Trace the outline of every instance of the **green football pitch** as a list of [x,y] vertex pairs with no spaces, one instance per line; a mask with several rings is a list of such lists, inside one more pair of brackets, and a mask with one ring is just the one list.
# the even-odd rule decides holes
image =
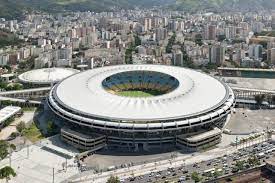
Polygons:
[[115,93],[120,96],[131,97],[150,97],[160,95],[164,94],[163,93],[159,91],[153,90],[130,90],[126,91],[120,91]]

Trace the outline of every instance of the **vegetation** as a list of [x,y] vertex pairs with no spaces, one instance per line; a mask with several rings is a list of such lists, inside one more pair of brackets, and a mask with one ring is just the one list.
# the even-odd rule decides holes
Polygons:
[[267,98],[268,102],[272,104],[274,104],[275,102],[275,95],[268,95]]
[[192,12],[204,10],[205,11],[216,11],[220,12],[227,11],[234,9],[235,11],[248,10],[253,11],[259,9],[274,9],[275,5],[275,0],[260,0],[262,1],[256,0],[177,0],[177,2],[174,6],[175,9],[180,10],[190,11]]
[[14,151],[16,148],[17,147],[13,144],[9,144],[7,141],[1,140],[0,141],[0,158],[1,160],[7,157],[10,151]]
[[183,54],[183,58],[184,64],[183,66],[189,68],[196,69],[196,67],[194,63],[190,57],[188,55],[184,47],[184,44],[181,45],[181,50]]
[[203,40],[202,42],[203,39],[201,34],[196,34],[195,37],[195,43],[199,45],[200,46],[204,45],[203,44]]
[[16,104],[15,102],[8,100],[4,100],[0,102],[1,104],[1,106],[8,106]]
[[57,124],[56,126],[54,122],[50,121],[48,121],[47,126],[47,135],[50,136],[54,135],[58,133],[58,128]]
[[247,161],[251,166],[255,166],[260,165],[260,162],[258,158],[254,155],[255,156],[250,157]]
[[126,49],[125,54],[125,63],[128,64],[133,64],[132,55],[133,51],[135,51],[137,46],[141,45],[141,40],[138,35],[134,35],[134,43],[131,43],[129,47]]
[[11,84],[1,81],[0,82],[0,86],[1,90],[7,91],[18,90],[24,89],[23,88],[23,86],[21,84],[17,83],[11,83]]
[[239,171],[243,170],[244,169],[245,161],[244,160],[242,161],[237,161],[236,163],[236,167],[238,170]]
[[134,40],[135,44],[134,42],[136,48],[138,46],[141,45],[141,40],[138,35],[134,35]]
[[17,124],[16,128],[19,133],[21,134],[26,128],[25,122],[23,121],[22,121],[18,124]]
[[10,136],[8,136],[12,139],[16,139],[15,138],[21,135],[17,132],[12,132]]
[[168,43],[166,47],[166,53],[172,53],[172,48],[175,42],[176,34],[175,32],[168,41]]
[[14,176],[15,178],[16,174],[14,170],[14,169],[9,166],[6,166],[0,169],[0,179],[6,179],[6,181],[10,180],[12,175],[13,178]]
[[9,145],[6,141],[0,140],[0,159],[2,159],[6,158],[9,153],[9,150],[8,152],[9,148]]
[[36,107],[30,107],[32,106],[28,107],[22,107],[22,109],[24,112],[29,111],[35,111],[40,109]]
[[120,183],[120,181],[118,177],[116,176],[112,176],[114,175],[110,176],[106,183]]
[[122,91],[115,93],[118,95],[128,97],[148,97],[155,96],[163,94],[162,92],[155,90],[130,90],[126,91]]
[[30,127],[24,129],[22,134],[28,139],[32,142],[36,142],[44,138],[43,134],[41,132],[37,127],[35,123],[32,123]]
[[115,1],[111,0],[106,0],[102,1],[96,0],[38,0],[0,0],[0,6],[1,10],[0,13],[0,17],[2,17],[10,19],[19,18],[23,17],[24,12],[29,11],[41,11],[53,13],[62,12],[69,13],[69,11],[96,11],[94,12],[109,11],[115,7],[126,8],[133,8],[137,6],[149,7],[151,6],[164,5],[175,1],[171,0],[141,0],[137,1],[133,0],[119,0]]
[[126,49],[125,54],[125,63],[128,64],[133,64],[132,55],[132,51],[133,53],[134,49],[132,45],[131,45]]
[[262,94],[258,94],[260,95],[255,95],[255,99],[256,103],[258,106],[262,105],[263,101],[265,100],[266,96]]
[[[257,36],[264,36],[275,37],[275,31],[262,31],[262,32],[257,34]],[[255,36],[256,36],[256,35],[255,34]]]
[[219,42],[221,42],[225,40],[226,40],[226,36],[224,35],[218,35],[217,38]]
[[192,180],[194,180],[196,182],[200,182],[202,178],[200,177],[202,176],[198,176],[200,175],[196,172],[193,172],[191,176]]
[[7,91],[22,90],[23,88],[23,86],[21,84],[17,83],[11,83],[13,84],[8,84],[6,88],[3,88]]
[[15,45],[17,46],[21,44],[22,43],[24,42],[18,38],[15,34],[11,33],[6,30],[1,29],[0,32],[0,48],[2,48],[6,46],[15,46]]
[[10,125],[15,119],[15,117],[11,117],[9,118],[3,122],[3,127],[6,127]]
[[23,71],[34,69],[34,67],[35,57],[30,57],[30,58],[24,61],[19,62],[18,68]]

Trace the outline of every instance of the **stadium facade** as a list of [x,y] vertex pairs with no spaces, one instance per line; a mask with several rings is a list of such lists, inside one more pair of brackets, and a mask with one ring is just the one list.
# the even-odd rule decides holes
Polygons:
[[[221,138],[222,129],[227,118],[235,104],[235,97],[231,88],[224,83],[206,74],[189,69],[178,67],[154,65],[120,65],[118,66],[111,66],[90,70],[76,74],[65,79],[53,87],[50,93],[47,101],[50,108],[54,113],[66,121],[64,126],[61,131],[62,139],[80,149],[91,150],[96,150],[104,147],[126,149],[132,151],[144,150],[149,151],[153,149],[176,147],[187,148],[193,150],[209,147],[220,142]],[[120,96],[121,91],[149,91],[153,96],[148,97],[128,96]]]

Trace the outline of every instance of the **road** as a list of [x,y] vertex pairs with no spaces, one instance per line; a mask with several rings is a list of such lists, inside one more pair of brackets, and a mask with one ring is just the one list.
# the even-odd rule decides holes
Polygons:
[[[218,148],[205,152],[179,156],[179,157],[172,159],[140,165],[124,168],[106,172],[93,174],[89,171],[73,177],[67,180],[74,182],[74,183],[79,182],[86,182],[101,183],[106,182],[108,178],[112,175],[120,177],[122,179],[126,180],[130,177],[135,177],[142,176],[148,174],[152,172],[165,171],[170,167],[177,168],[184,166],[182,165],[188,166],[193,164],[207,161],[215,159],[227,155],[232,154],[243,148],[243,146],[235,147],[230,146],[223,148]],[[258,138],[249,144],[251,146],[260,142]],[[138,182],[144,182],[139,180]]]
[[[182,166],[175,168],[169,168],[163,171],[159,171],[157,172],[135,177],[131,177],[122,181],[125,183],[132,183],[155,182],[165,182],[165,180],[173,181],[178,182],[180,176],[186,182],[192,182],[191,177],[192,172],[196,172],[203,176],[204,170],[216,169],[220,169],[222,174],[228,175],[234,171],[235,163],[237,161],[246,160],[254,155],[261,153],[265,153],[265,155],[265,157],[260,158],[260,163],[264,165],[264,160],[271,156],[273,152],[266,153],[266,152],[271,150],[272,148],[275,152],[275,144],[263,143],[265,144],[257,144],[237,151],[232,154],[225,155],[222,157],[205,161],[195,164],[190,165],[182,164]],[[209,176],[206,180],[210,180]]]

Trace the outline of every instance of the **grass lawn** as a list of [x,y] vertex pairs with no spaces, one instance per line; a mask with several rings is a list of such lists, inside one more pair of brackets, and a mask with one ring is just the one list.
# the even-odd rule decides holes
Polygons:
[[115,93],[120,96],[131,97],[148,97],[155,96],[163,94],[164,93],[158,92],[160,91],[148,90],[131,90],[127,91],[120,91]]
[[21,109],[25,112],[28,112],[37,110],[37,107],[24,107]]
[[23,131],[23,135],[32,142],[33,142],[33,143],[38,141],[44,138],[45,138],[37,127],[35,123],[31,123],[33,124],[28,128],[27,128]]

